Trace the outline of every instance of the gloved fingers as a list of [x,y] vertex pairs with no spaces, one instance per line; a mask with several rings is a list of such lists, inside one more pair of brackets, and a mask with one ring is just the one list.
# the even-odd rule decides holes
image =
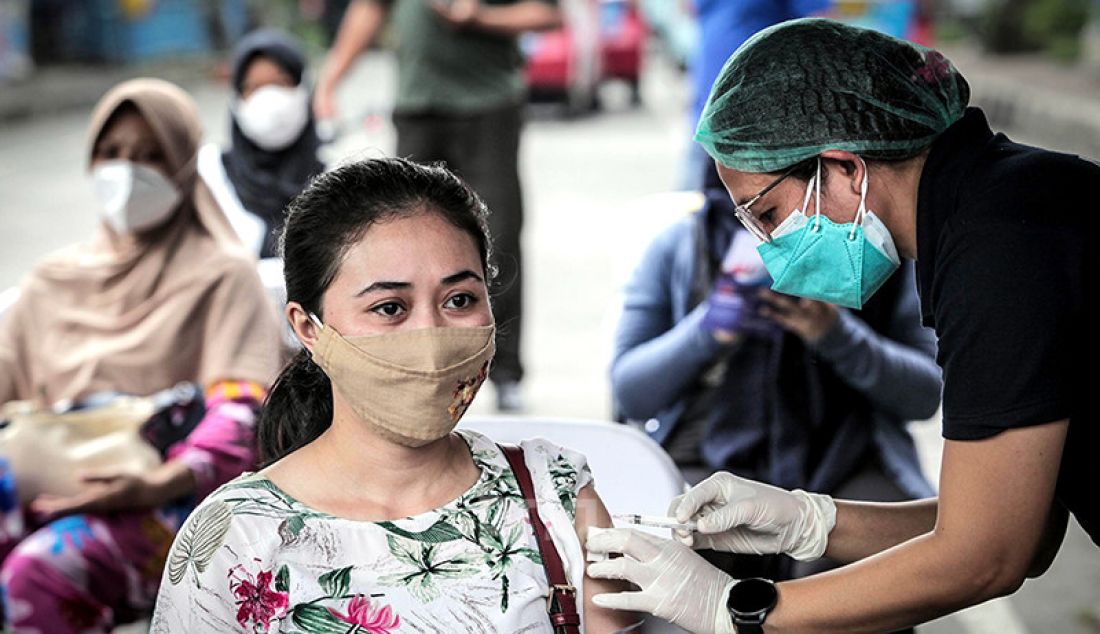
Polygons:
[[701,508],[708,504],[720,504],[725,501],[724,488],[722,481],[730,475],[721,472],[713,474],[678,498],[679,502],[676,507],[674,517],[680,522],[686,522],[696,515]]
[[743,500],[741,501],[733,501],[720,508],[714,509],[699,517],[696,524],[698,534],[713,534],[720,533],[744,526],[756,527],[751,525],[751,520],[757,513],[756,500]]
[[588,565],[588,576],[595,578],[625,580],[643,588],[650,583],[654,575],[641,563],[628,557],[621,557],[600,562],[595,562]]
[[604,593],[593,596],[593,603],[600,607],[604,608],[629,611],[644,612],[652,614],[658,603],[656,599],[643,592],[621,592],[617,593]]
[[594,534],[590,533],[586,543],[587,551],[595,553],[621,553],[629,556],[639,561],[648,561],[659,554],[663,543],[667,543],[667,541],[637,530],[622,528],[600,530]]
[[692,537],[691,543],[684,544],[696,550],[725,550],[723,540],[718,540],[713,536],[706,534],[698,533],[694,533]]
[[682,529],[672,529],[672,535],[674,540],[689,547],[694,547],[695,541],[695,534],[693,531]]
[[684,498],[684,493],[673,498],[670,503],[667,512],[667,516],[671,517],[675,517],[679,506]]

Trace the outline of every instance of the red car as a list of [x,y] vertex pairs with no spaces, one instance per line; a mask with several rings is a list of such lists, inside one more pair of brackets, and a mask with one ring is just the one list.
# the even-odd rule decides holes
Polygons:
[[564,104],[568,113],[574,115],[599,108],[598,87],[604,79],[624,80],[630,85],[633,104],[641,103],[640,80],[647,29],[633,0],[562,0],[561,6],[565,16],[565,26],[556,30],[524,35],[520,43],[526,57],[525,77],[531,98],[535,101],[558,101]]
[[560,5],[564,13],[564,25],[560,29],[538,33],[527,33],[521,39],[521,47],[526,57],[525,77],[531,99],[537,101],[553,100],[564,103],[567,114],[574,115],[598,109],[598,87],[602,78],[601,64],[599,0],[563,0]]
[[636,105],[641,103],[640,82],[647,31],[640,12],[634,0],[601,0],[600,14],[601,54],[604,78],[625,80],[630,86],[632,103]]

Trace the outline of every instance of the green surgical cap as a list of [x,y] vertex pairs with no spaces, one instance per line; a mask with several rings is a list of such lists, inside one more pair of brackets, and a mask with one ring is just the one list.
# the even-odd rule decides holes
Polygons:
[[870,159],[901,159],[914,156],[963,115],[970,96],[969,85],[949,61],[938,52],[873,31],[821,18],[809,18],[785,22],[761,31],[743,44],[728,60],[714,84],[694,137],[715,160],[730,168],[746,172],[775,172],[831,149],[845,149]]

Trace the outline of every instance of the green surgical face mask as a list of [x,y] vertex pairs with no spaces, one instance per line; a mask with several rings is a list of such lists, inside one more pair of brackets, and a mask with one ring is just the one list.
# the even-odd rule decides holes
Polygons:
[[[820,159],[818,159],[817,172],[808,184],[802,207],[793,211],[772,233],[772,242],[759,244],[757,248],[773,280],[772,289],[781,293],[818,300],[854,309],[860,309],[901,264],[890,232],[874,213],[866,209],[867,171],[865,163],[859,207],[852,223],[837,224],[820,214]],[[811,219],[804,212],[815,190],[815,213]]]

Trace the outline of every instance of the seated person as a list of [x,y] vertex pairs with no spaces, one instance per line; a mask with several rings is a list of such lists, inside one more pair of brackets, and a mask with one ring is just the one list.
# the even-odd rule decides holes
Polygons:
[[170,541],[192,503],[255,464],[254,426],[265,391],[277,371],[278,326],[256,272],[254,259],[245,251],[205,187],[197,180],[194,162],[202,128],[192,100],[179,88],[161,80],[139,79],[116,86],[96,105],[91,124],[90,171],[99,199],[100,226],[87,242],[63,249],[38,264],[22,285],[20,297],[0,323],[0,403],[27,399],[50,409],[88,401],[104,393],[149,395],[187,381],[205,387],[205,414],[186,438],[168,449],[165,463],[152,471],[138,474],[88,473],[83,491],[70,497],[44,495],[31,501],[26,519],[17,507],[9,510],[4,526],[24,524],[31,534],[6,534],[0,542],[4,558],[1,576],[7,629],[24,632],[105,632],[152,609]]
[[[498,445],[474,431],[452,431],[485,380],[494,351],[495,329],[486,286],[491,277],[485,206],[474,192],[448,170],[395,158],[349,163],[319,177],[291,204],[282,240],[289,320],[304,347],[275,383],[263,413],[259,436],[265,469],[225,485],[197,510],[174,543],[153,620],[153,632],[344,631],[356,625],[366,631],[555,632],[546,610],[550,589],[518,480]],[[537,494],[537,506],[575,588],[586,632],[613,632],[636,620],[598,607],[590,599],[610,582],[585,579],[583,543],[589,527],[611,525],[583,456],[539,439],[521,443]]]
[[[931,417],[938,407],[941,385],[933,334],[921,326],[912,265],[904,265],[860,311],[773,293],[752,237],[735,218],[733,205],[711,162],[706,172],[705,205],[654,239],[626,288],[624,309],[616,334],[611,376],[614,399],[623,418],[646,422],[646,430],[667,449],[692,484],[721,469],[784,487],[831,493],[849,498],[886,501],[924,497],[934,494],[921,473],[906,422]],[[769,561],[753,574],[778,578],[796,574],[784,563]],[[735,573],[752,577],[744,566]]]
[[246,246],[262,258],[276,257],[276,235],[281,231],[285,206],[325,167],[317,156],[320,144],[310,105],[310,91],[304,80],[307,60],[295,42],[278,30],[264,29],[250,33],[239,42],[233,54],[231,80],[235,96],[230,110],[231,129],[230,146],[223,152],[214,144],[205,145],[199,153],[199,172]]

